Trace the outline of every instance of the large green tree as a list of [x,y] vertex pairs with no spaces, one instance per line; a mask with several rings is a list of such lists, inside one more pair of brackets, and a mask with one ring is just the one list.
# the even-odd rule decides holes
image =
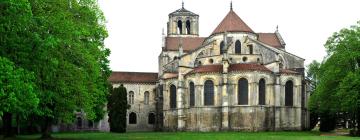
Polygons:
[[[359,75],[360,69],[359,70],[360,61],[360,21],[357,24],[349,28],[343,29],[333,34],[328,40],[325,45],[328,55],[322,63],[318,73],[318,82],[314,94],[310,100],[310,105],[311,109],[316,110],[320,115],[321,120],[325,120],[325,123],[320,122],[328,127],[327,131],[333,129],[335,126],[334,122],[334,117],[337,112],[348,112],[352,114],[357,122],[360,123],[360,89]],[[359,124],[357,130],[360,130],[360,126]]]
[[51,124],[55,122],[62,122],[69,123],[74,121],[74,111],[81,111],[85,112],[88,119],[93,120],[99,120],[104,114],[104,110],[106,99],[108,92],[107,86],[108,84],[107,79],[110,74],[108,56],[111,52],[104,47],[104,40],[107,36],[107,32],[105,28],[103,15],[98,6],[96,0],[6,0],[0,4],[0,8],[9,11],[4,13],[1,18],[2,23],[1,34],[1,51],[0,55],[8,58],[16,64],[25,69],[34,73],[36,78],[35,82],[39,93],[40,102],[36,114],[42,121],[42,138],[50,137],[50,132]]

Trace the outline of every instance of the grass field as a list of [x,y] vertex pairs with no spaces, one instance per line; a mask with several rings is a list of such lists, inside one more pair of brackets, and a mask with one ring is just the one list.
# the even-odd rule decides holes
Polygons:
[[[241,140],[359,140],[360,138],[345,136],[330,136],[321,134],[318,132],[208,132],[204,133],[198,132],[145,132],[131,132],[122,134],[120,133],[109,133],[91,132],[87,133],[83,132],[84,133],[57,133],[53,134],[53,138],[61,140],[143,140],[147,139],[152,140],[230,140],[234,139]],[[29,140],[38,139],[41,135],[29,135],[25,136],[19,136],[8,140]],[[0,139],[2,138],[0,135]]]

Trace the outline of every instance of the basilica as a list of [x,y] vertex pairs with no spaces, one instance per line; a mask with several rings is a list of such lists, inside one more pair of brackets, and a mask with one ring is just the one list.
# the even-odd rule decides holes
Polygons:
[[304,63],[305,59],[286,51],[286,45],[277,29],[271,33],[264,33],[256,32],[240,18],[231,6],[229,11],[209,36],[199,37],[199,15],[182,7],[168,15],[167,34],[163,36],[162,50],[158,57],[158,73],[138,72],[113,72],[109,79],[114,88],[123,84],[127,90],[128,103],[131,107],[127,112],[127,131],[270,131],[293,130],[302,130],[309,127],[309,114],[307,106],[307,102],[309,95],[307,91],[307,83],[304,77]]

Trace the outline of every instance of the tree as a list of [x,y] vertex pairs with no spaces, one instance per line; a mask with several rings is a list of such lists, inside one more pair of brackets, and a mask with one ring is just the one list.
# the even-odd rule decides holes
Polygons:
[[1,49],[0,55],[7,58],[15,63],[15,65],[34,73],[35,77],[35,83],[39,93],[38,96],[40,100],[38,108],[35,115],[41,118],[42,122],[42,138],[50,138],[51,124],[57,122],[71,123],[74,119],[74,111],[85,111],[87,119],[94,120],[98,120],[103,116],[106,99],[108,92],[107,87],[108,83],[107,79],[111,72],[109,68],[109,61],[107,58],[110,53],[109,49],[104,47],[104,40],[107,36],[107,32],[105,28],[104,17],[97,4],[96,0],[4,0],[0,5],[1,13],[0,20],[2,24],[0,25],[1,37],[0,41]]
[[113,132],[126,132],[126,121],[127,123],[126,117],[126,113],[130,106],[128,105],[127,100],[127,93],[126,88],[121,85],[122,86],[112,89],[110,96],[108,98],[108,107],[109,117],[110,131]]
[[0,58],[0,115],[2,117],[4,128],[4,136],[7,137],[13,136],[12,127],[12,118],[13,114],[25,116],[29,115],[38,106],[39,100],[35,91],[34,77],[33,73],[27,71],[21,68],[17,68],[14,63],[5,58],[1,57]]
[[[318,81],[318,75],[320,67],[320,63],[315,60],[313,60],[307,67],[306,77],[309,82],[310,90],[310,96],[313,95],[315,89]],[[310,110],[310,126],[309,130],[313,129],[316,125],[318,123],[318,119],[319,115],[316,111],[317,109],[314,108]]]
[[[346,29],[343,29],[338,32],[333,34],[327,41],[325,45],[328,54],[326,58],[321,64],[318,75],[318,82],[314,94],[310,100],[310,105],[311,109],[315,109],[320,115],[320,121],[324,118],[326,122],[331,122],[330,124],[320,123],[326,126],[333,128],[323,130],[330,130],[335,127],[334,121],[335,117],[333,117],[338,112],[348,112],[352,114],[359,125],[360,119],[360,98],[359,94],[360,92],[359,87],[360,83],[358,79],[360,60],[360,21],[357,24]],[[358,128],[354,128],[358,131],[360,130],[360,124]]]

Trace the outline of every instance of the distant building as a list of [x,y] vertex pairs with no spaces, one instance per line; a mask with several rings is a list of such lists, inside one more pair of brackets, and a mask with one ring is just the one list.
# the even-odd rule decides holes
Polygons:
[[131,106],[127,116],[128,121],[127,131],[152,131],[156,130],[171,131],[212,131],[231,130],[236,131],[240,130],[253,131],[301,130],[309,127],[309,115],[306,103],[308,98],[304,76],[304,59],[288,52],[285,49],[285,43],[277,29],[274,33],[256,33],[233,11],[232,6],[225,17],[208,37],[199,37],[199,16],[183,7],[169,14],[169,20],[167,24],[167,35],[163,35],[163,42],[162,51],[158,57],[159,61],[159,73],[125,72],[113,72],[109,80],[115,88],[121,84],[127,88],[128,102]]

